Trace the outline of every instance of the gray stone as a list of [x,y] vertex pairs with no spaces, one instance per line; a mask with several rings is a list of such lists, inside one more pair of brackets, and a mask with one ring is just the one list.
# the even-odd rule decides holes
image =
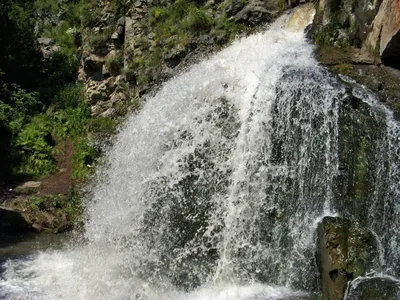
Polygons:
[[50,46],[54,44],[54,39],[45,37],[42,37],[37,39],[37,43],[42,46]]
[[379,6],[379,10],[374,19],[372,29],[367,38],[366,42],[366,46],[376,50],[381,55],[382,59],[387,61],[396,60],[399,64],[400,54],[400,2],[391,0],[383,0],[382,4]]
[[126,23],[125,18],[124,16],[123,16],[119,18],[117,22],[117,26],[120,26],[124,27],[125,25],[125,21]]
[[270,21],[273,17],[273,13],[266,8],[262,2],[256,2],[247,5],[234,16],[234,20],[239,23],[242,23],[247,24],[253,26],[260,24],[262,22]]
[[36,190],[41,187],[42,183],[43,182],[37,181],[28,181],[17,187],[16,188],[15,190],[19,192],[32,192],[32,190]]
[[111,40],[114,41],[118,41],[120,38],[118,33],[116,32],[114,32],[111,36]]
[[110,71],[105,64],[102,66],[102,75],[107,78],[108,77],[112,76],[111,75]]
[[112,107],[109,108],[105,111],[98,115],[101,117],[106,118],[113,118],[111,117],[115,116],[115,109]]
[[178,48],[173,48],[165,55],[164,60],[167,66],[171,68],[173,68],[177,66],[182,60],[186,55],[187,53],[186,49]]
[[87,94],[88,94],[89,103],[93,105],[101,101],[108,101],[114,89],[111,82],[107,80],[103,82],[99,85],[88,88]]
[[400,299],[400,285],[399,281],[388,277],[369,277],[365,278],[361,277],[352,282],[349,286],[349,290],[345,299],[346,300],[375,300],[379,299],[386,300],[396,300]]
[[111,108],[111,103],[108,101],[99,101],[99,102],[95,104],[95,105],[91,107],[91,113],[93,117],[95,117],[99,116],[110,108]]

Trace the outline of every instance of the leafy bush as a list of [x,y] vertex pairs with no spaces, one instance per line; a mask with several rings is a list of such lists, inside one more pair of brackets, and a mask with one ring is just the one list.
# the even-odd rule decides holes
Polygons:
[[116,55],[108,57],[105,62],[107,69],[114,75],[120,74],[123,67],[123,57],[122,53],[117,53]]
[[177,0],[168,7],[156,6],[149,10],[149,21],[152,25],[159,38],[167,38],[176,35],[179,37],[188,33],[192,34],[198,34],[209,31],[213,25],[213,21],[205,12],[204,8],[200,7],[194,2],[186,0]]
[[76,108],[83,103],[84,99],[83,98],[83,86],[80,84],[67,84],[59,89],[53,100],[53,102],[57,107],[61,109],[72,108]]
[[88,123],[88,128],[89,132],[93,133],[96,135],[98,134],[104,136],[110,136],[115,134],[118,122],[114,120],[109,118],[103,117],[99,117],[97,118],[91,119]]
[[107,46],[107,44],[110,40],[111,36],[113,32],[113,28],[111,26],[100,32],[91,36],[90,37],[88,41],[90,47],[94,49],[102,48],[103,47]]
[[193,33],[196,33],[210,30],[213,24],[212,19],[207,16],[203,10],[193,6],[189,6],[188,8],[187,15],[183,21],[182,20],[182,25],[185,29],[189,30]]
[[72,55],[66,51],[57,51],[52,54],[49,65],[48,71],[49,79],[49,83],[53,83],[57,85],[66,84],[76,79],[79,63],[75,55]]
[[151,24],[155,24],[158,22],[162,22],[167,20],[171,15],[171,11],[168,9],[163,7],[157,6],[153,7],[149,10],[149,20]]
[[45,209],[45,200],[46,199],[35,196],[32,196],[30,199],[31,203],[30,204],[31,208],[41,210]]
[[85,180],[93,173],[94,169],[93,169],[95,161],[99,157],[100,153],[99,149],[96,149],[93,144],[88,141],[87,137],[83,136],[75,139],[73,145],[74,149],[72,161],[72,168],[73,170],[72,175],[72,179],[77,180]]
[[124,0],[115,0],[114,7],[114,14],[115,20],[118,20],[120,17],[125,16],[126,10],[126,1]]
[[50,132],[50,128],[46,118],[42,116],[39,116],[32,119],[32,121],[25,126],[18,135],[15,141],[15,148],[21,161],[19,167],[16,171],[16,173],[37,177],[42,175],[46,175],[55,169],[54,159],[52,154],[53,148],[51,147],[55,144]]

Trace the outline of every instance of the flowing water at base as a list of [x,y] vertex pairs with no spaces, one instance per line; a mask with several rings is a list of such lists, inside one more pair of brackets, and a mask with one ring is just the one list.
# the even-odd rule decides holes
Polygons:
[[[338,144],[340,102],[347,97],[345,89],[322,68],[313,57],[313,46],[308,43],[302,31],[293,31],[296,24],[306,25],[309,21],[291,19],[286,29],[289,16],[285,14],[265,32],[240,39],[227,48],[166,83],[154,97],[149,97],[140,113],[129,118],[117,137],[115,145],[108,153],[105,166],[97,173],[88,202],[84,236],[67,249],[37,252],[29,256],[6,260],[0,284],[0,297],[8,299],[267,299],[308,299],[304,292],[317,291],[319,281],[315,262],[314,231],[321,216],[334,214],[335,202],[334,189],[339,167]],[[314,11],[309,10],[308,15],[310,21]]]

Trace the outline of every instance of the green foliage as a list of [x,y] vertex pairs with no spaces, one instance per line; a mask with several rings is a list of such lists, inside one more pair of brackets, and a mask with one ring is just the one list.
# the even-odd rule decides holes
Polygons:
[[80,84],[74,84],[70,83],[60,88],[55,96],[52,102],[57,106],[57,108],[63,109],[72,108],[76,108],[83,104],[85,100],[83,96],[83,86]]
[[159,38],[167,38],[175,35],[182,36],[187,34],[196,35],[209,31],[213,24],[213,20],[205,13],[205,9],[201,8],[194,2],[183,0],[176,0],[174,3],[167,7],[157,6],[151,8],[149,12],[149,21],[153,26]]
[[122,53],[117,53],[116,55],[108,57],[105,62],[107,69],[114,75],[120,74],[123,67],[123,57]]
[[73,144],[74,148],[74,152],[72,160],[72,166],[73,170],[72,175],[72,179],[77,180],[85,180],[93,173],[94,169],[94,164],[96,160],[100,155],[100,151],[88,140],[86,136],[80,137],[75,139]]
[[77,17],[80,17],[80,28],[87,28],[93,26],[99,21],[101,14],[101,8],[95,6],[95,2],[93,0],[92,2],[88,1],[81,1],[79,6],[78,7],[79,15],[78,13]]
[[184,18],[182,23],[184,29],[191,31],[193,33],[209,31],[211,28],[213,24],[212,19],[207,16],[204,11],[204,10],[198,8],[194,6],[189,6],[188,8],[186,17]]
[[86,131],[86,127],[88,120],[90,117],[90,112],[89,107],[85,106],[80,106],[76,108],[69,108],[59,111],[55,112],[51,117],[53,122],[53,126],[54,132],[58,137],[65,139],[71,139],[81,135],[84,135]]
[[36,92],[28,92],[24,90],[17,85],[13,83],[9,88],[8,104],[7,104],[0,100],[0,122],[3,122],[4,126],[7,126],[14,137],[18,135],[24,125],[29,122],[31,116],[42,111],[44,106],[38,99],[39,94]]
[[118,123],[114,120],[109,118],[103,117],[97,117],[99,118],[90,119],[88,123],[88,128],[89,132],[96,134],[94,135],[110,136],[115,134],[116,132]]
[[72,53],[69,54],[73,54],[75,51],[74,37],[73,35],[75,30],[71,29],[70,25],[66,22],[62,22],[60,25],[56,26],[48,26],[45,30],[43,34],[44,37],[54,38],[56,45],[60,46],[64,51],[68,51]]
[[91,48],[96,49],[100,48],[105,47],[110,40],[111,36],[113,32],[113,27],[110,26],[102,31],[89,37],[88,43]]
[[14,172],[21,174],[25,174],[29,176],[36,176],[47,175],[55,168],[54,159],[52,154],[54,142],[51,135],[49,124],[44,116],[37,116],[32,119],[32,121],[25,126],[23,128],[16,138],[14,146],[21,160],[20,167]]
[[73,224],[77,222],[80,215],[81,217],[83,210],[83,206],[80,195],[73,189],[71,188],[68,194],[66,204],[62,207],[61,207],[66,214],[69,221],[73,223]]
[[152,25],[156,24],[159,22],[165,22],[171,15],[171,11],[168,9],[163,7],[157,6],[153,6],[149,11],[149,20]]
[[120,17],[125,16],[126,10],[126,1],[124,0],[115,0],[114,5],[114,14],[115,20],[118,20]]
[[352,68],[352,65],[347,63],[342,63],[344,64],[339,64],[332,67],[332,71],[338,74],[348,75]]
[[46,199],[35,196],[32,196],[30,199],[31,202],[30,203],[31,208],[41,210],[45,209],[45,200]]
[[221,14],[221,15],[217,20],[217,22],[215,26],[216,32],[220,31],[220,32],[226,36],[227,36],[228,40],[231,41],[241,32],[245,32],[245,26],[242,24],[236,24],[232,18],[228,18],[225,12]]

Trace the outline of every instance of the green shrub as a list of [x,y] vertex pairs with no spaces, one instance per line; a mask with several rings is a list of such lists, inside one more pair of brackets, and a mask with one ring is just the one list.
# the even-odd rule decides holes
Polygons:
[[152,7],[149,11],[149,20],[151,24],[155,24],[158,22],[162,22],[167,20],[172,15],[170,10],[166,8],[158,6],[154,6],[156,7]]
[[99,117],[97,118],[91,119],[88,123],[88,131],[96,135],[97,134],[105,136],[110,136],[115,134],[117,130],[117,121],[114,120],[106,117]]
[[82,84],[77,83],[79,84],[73,83],[75,84],[68,84],[58,89],[57,93],[54,97],[53,102],[57,107],[61,109],[72,108],[76,108],[84,102],[83,93],[83,88]]
[[96,49],[104,47],[106,47],[108,42],[110,41],[111,36],[113,32],[113,28],[110,26],[101,32],[94,34],[91,36],[90,36],[88,41],[89,45],[92,49]]
[[226,35],[231,42],[239,33],[245,31],[245,25],[241,24],[238,24],[233,21],[233,19],[227,17],[226,13],[223,13],[217,20],[217,22],[215,26],[216,31],[220,31]]
[[124,0],[115,0],[114,5],[114,14],[115,20],[118,20],[120,17],[125,16],[126,10],[126,1]]
[[93,173],[94,169],[94,164],[96,160],[99,156],[100,152],[94,145],[89,142],[86,136],[81,137],[77,138],[73,141],[73,146],[74,150],[72,160],[72,179],[77,180],[85,180]]
[[67,198],[66,205],[62,208],[65,213],[66,213],[68,220],[74,224],[74,223],[78,221],[79,216],[81,216],[83,211],[83,206],[80,195],[72,188],[70,188]]
[[31,203],[30,204],[31,208],[41,210],[45,209],[45,200],[46,199],[35,196],[32,196],[30,199]]
[[188,8],[187,15],[183,21],[182,20],[182,25],[184,29],[189,30],[193,33],[198,33],[206,31],[209,31],[211,28],[213,23],[211,19],[206,15],[204,11],[198,8],[193,6],[189,6]]
[[81,28],[86,28],[94,26],[94,24],[100,20],[102,10],[98,7],[93,7],[93,5],[90,7],[83,7],[81,10],[80,16],[81,24]]
[[123,57],[122,53],[117,53],[116,55],[108,57],[105,62],[107,68],[113,75],[117,75],[121,73],[121,69],[123,68]]
[[37,177],[48,174],[55,169],[55,162],[52,153],[54,144],[55,144],[50,132],[49,124],[45,117],[42,115],[32,119],[32,121],[25,126],[23,128],[16,138],[14,147],[20,159],[20,164],[16,171],[17,174],[23,174],[29,176]]
[[67,138],[72,139],[86,134],[86,128],[88,121],[90,118],[90,107],[82,105],[76,108],[68,108],[60,111],[56,111],[51,117],[52,121],[52,125],[55,135],[65,139]]

